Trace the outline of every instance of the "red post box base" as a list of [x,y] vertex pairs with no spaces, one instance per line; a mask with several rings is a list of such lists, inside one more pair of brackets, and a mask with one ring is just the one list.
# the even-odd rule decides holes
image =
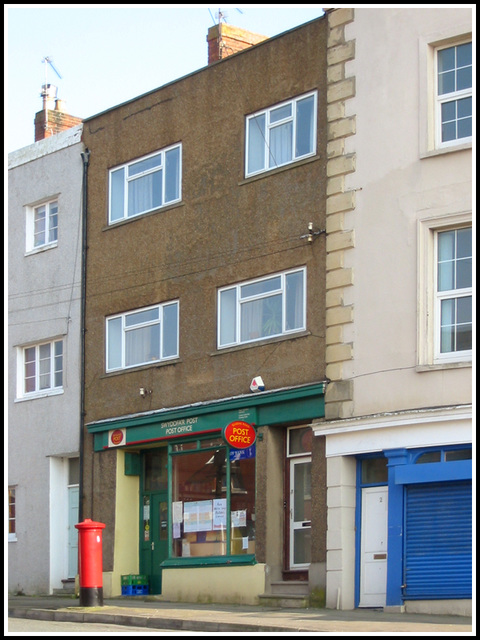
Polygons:
[[79,596],[79,606],[88,607],[99,606],[103,606],[103,587],[80,587]]

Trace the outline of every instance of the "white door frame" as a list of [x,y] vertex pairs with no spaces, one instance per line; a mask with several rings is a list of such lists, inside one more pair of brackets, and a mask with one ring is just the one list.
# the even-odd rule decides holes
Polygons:
[[361,490],[361,516],[360,549],[360,582],[359,607],[383,607],[386,603],[387,556],[388,532],[388,486],[377,486],[375,487],[366,487]]
[[295,496],[295,469],[296,465],[301,464],[311,463],[311,455],[307,455],[305,456],[293,457],[289,459],[290,467],[290,493],[289,516],[290,527],[289,536],[289,569],[304,569],[310,567],[310,562],[302,563],[294,563],[294,540],[296,532],[301,531],[311,530],[311,520],[299,520],[295,521],[295,516],[294,512],[295,508],[294,500]]

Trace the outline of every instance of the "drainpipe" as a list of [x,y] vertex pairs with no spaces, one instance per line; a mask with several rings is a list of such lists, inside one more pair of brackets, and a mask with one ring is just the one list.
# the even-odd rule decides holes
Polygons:
[[86,298],[86,268],[87,246],[87,180],[90,152],[87,148],[81,155],[83,163],[82,205],[82,263],[81,286],[81,343],[80,400],[79,468],[79,522],[83,522],[83,493],[84,453],[84,432],[85,410],[85,324]]

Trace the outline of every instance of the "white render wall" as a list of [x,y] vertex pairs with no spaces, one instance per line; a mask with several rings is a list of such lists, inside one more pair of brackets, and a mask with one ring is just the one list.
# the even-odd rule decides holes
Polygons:
[[[82,150],[82,125],[9,154],[8,197],[8,485],[16,488],[16,542],[8,542],[8,592],[50,593],[53,588],[62,588],[61,580],[67,577],[67,548],[66,544],[68,457],[78,457],[80,421],[80,290],[81,280]],[[17,399],[17,347],[60,337],[64,340],[63,393],[32,399]],[[58,246],[26,255],[26,207],[53,198],[58,198]]]
[[470,148],[434,155],[428,148],[427,62],[428,44],[472,31],[472,10],[437,6],[430,8],[354,8],[355,20],[345,27],[345,39],[355,41],[355,59],[346,63],[346,76],[355,76],[355,98],[346,101],[346,116],[356,116],[356,134],[345,139],[345,152],[356,154],[356,170],[345,177],[345,188],[355,190],[355,209],[345,215],[345,229],[354,229],[355,249],[345,252],[345,267],[353,270],[353,286],[345,288],[345,305],[353,304],[354,322],[345,326],[344,342],[353,344],[353,358],[344,363],[343,379],[353,379],[353,415],[358,416],[389,411],[470,403],[472,398],[472,365],[457,368],[435,367],[423,372],[418,369],[417,342],[418,285],[422,256],[418,256],[419,220],[472,212],[472,153]]

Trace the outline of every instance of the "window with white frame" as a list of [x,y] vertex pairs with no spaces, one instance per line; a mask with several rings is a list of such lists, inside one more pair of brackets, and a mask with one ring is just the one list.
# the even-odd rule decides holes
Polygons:
[[437,324],[436,333],[437,342],[436,349],[436,356],[438,360],[454,360],[466,355],[471,357],[472,349],[472,227],[436,231],[437,274],[436,279],[436,311],[435,315]]
[[178,357],[179,349],[178,343],[179,327],[179,301],[170,302],[117,315],[107,318],[106,325],[106,368],[107,372],[146,364]]
[[170,204],[177,202],[181,199],[181,145],[178,144],[112,169],[109,175],[109,223],[113,223],[146,213]]
[[276,168],[315,154],[316,148],[317,92],[312,92],[286,102],[271,107],[255,113],[246,118],[246,177]]
[[16,532],[16,518],[15,491],[15,487],[9,485],[8,490],[8,541],[17,541]]
[[472,42],[465,42],[452,46],[445,46],[436,50],[436,76],[437,130],[436,135],[438,147],[449,146],[471,140],[472,134]]
[[26,251],[30,252],[45,248],[56,246],[58,238],[58,200],[53,200],[36,206],[27,207],[26,232]]
[[61,391],[63,388],[63,339],[26,346],[19,349],[19,358],[18,397],[29,397]]
[[306,329],[306,269],[302,268],[222,288],[218,293],[218,347],[222,348],[272,337],[286,335]]

